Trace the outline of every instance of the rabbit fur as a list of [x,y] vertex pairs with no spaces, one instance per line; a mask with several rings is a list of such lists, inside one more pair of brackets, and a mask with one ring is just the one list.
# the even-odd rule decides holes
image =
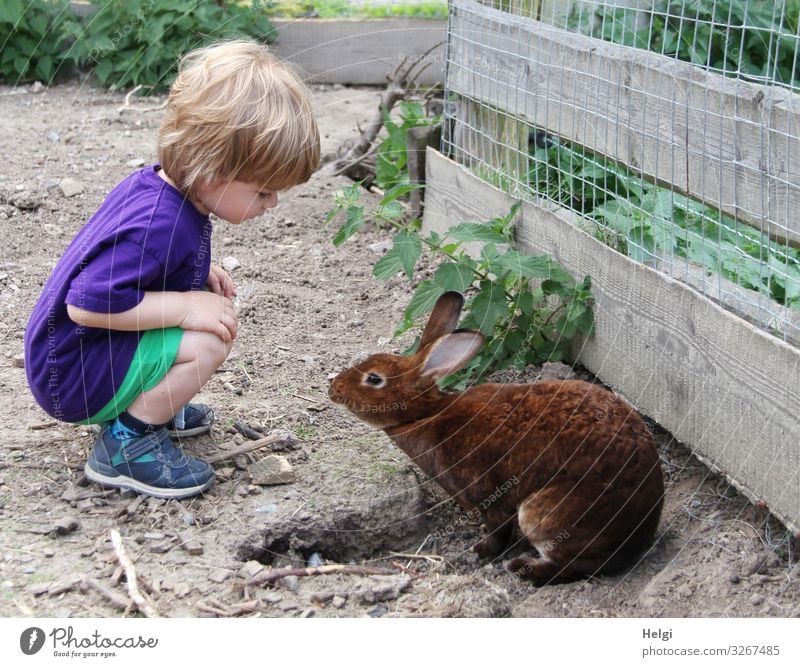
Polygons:
[[652,542],[660,517],[664,492],[662,472],[652,435],[637,412],[619,396],[600,386],[577,380],[548,380],[530,384],[481,384],[460,392],[443,392],[436,381],[463,368],[479,351],[485,340],[478,331],[455,330],[463,303],[463,295],[450,291],[440,297],[423,332],[417,352],[412,355],[375,354],[338,374],[330,385],[329,396],[368,424],[379,427],[430,477],[470,513],[482,518],[487,536],[474,548],[480,557],[495,558],[509,548],[516,527],[538,554],[524,553],[505,562],[506,569],[539,584],[624,570]]

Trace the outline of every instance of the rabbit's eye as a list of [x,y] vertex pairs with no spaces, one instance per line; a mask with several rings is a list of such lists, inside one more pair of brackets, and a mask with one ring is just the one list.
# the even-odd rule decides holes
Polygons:
[[371,386],[378,387],[384,385],[384,379],[379,375],[375,373],[368,373],[365,379],[365,383]]

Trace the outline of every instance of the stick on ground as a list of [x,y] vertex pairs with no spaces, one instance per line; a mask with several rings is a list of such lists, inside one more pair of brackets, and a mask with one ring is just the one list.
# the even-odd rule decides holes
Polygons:
[[152,601],[139,590],[137,582],[137,574],[132,561],[124,545],[120,534],[117,529],[111,529],[110,533],[113,546],[118,560],[125,571],[128,593],[131,599],[139,610],[146,616],[150,618],[158,618],[159,615]]

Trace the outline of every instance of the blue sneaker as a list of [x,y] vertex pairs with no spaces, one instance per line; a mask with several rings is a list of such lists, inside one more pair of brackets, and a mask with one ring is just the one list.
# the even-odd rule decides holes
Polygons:
[[189,403],[182,408],[166,425],[167,430],[170,436],[174,438],[179,438],[197,436],[209,432],[213,423],[215,416],[214,411],[208,406],[204,404],[194,403]]
[[106,425],[98,436],[93,450],[84,468],[85,475],[90,480],[104,486],[129,489],[142,494],[161,498],[176,499],[195,495],[209,488],[214,482],[213,468],[206,462],[186,456],[171,440],[165,427],[152,432],[123,439],[112,434],[111,425]]

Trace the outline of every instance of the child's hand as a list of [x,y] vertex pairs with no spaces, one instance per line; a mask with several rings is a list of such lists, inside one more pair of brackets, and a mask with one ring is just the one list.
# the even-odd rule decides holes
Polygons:
[[225,297],[231,299],[236,295],[236,287],[228,273],[220,266],[212,264],[210,270],[206,283],[211,292]]
[[233,303],[230,299],[223,295],[208,291],[191,291],[184,293],[184,314],[178,326],[182,329],[196,331],[205,331],[216,334],[226,343],[235,339],[237,334],[238,322]]

